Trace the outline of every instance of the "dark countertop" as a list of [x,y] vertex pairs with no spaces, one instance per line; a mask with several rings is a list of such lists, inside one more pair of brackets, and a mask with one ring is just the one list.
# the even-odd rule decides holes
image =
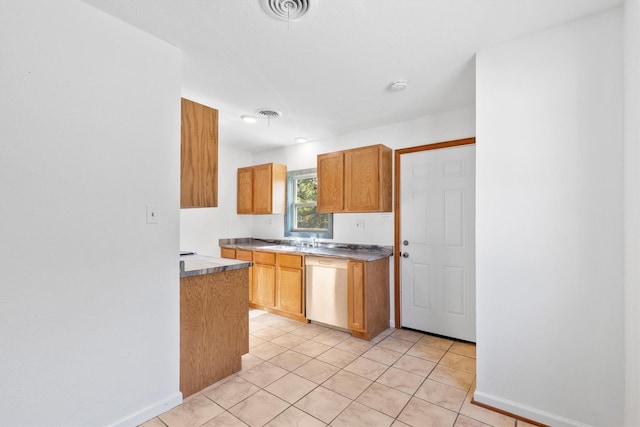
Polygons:
[[320,242],[317,247],[301,246],[295,246],[296,241],[282,240],[269,240],[246,238],[240,238],[238,239],[219,239],[219,246],[229,248],[251,250],[266,250],[264,251],[298,254],[310,256],[316,256],[340,258],[346,258],[354,260],[369,262],[389,257],[393,254],[393,247],[388,246],[361,245]]
[[196,255],[192,255],[180,256],[180,278],[216,273],[238,269],[247,268],[252,266],[252,262],[235,260],[206,256]]

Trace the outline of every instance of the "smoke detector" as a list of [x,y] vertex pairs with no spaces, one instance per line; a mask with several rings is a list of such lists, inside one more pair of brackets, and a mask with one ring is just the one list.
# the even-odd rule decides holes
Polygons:
[[409,83],[405,80],[397,80],[399,81],[392,82],[389,86],[389,90],[394,91],[401,91],[407,88],[408,84]]
[[276,19],[289,22],[294,22],[298,21],[306,15],[316,0],[260,0],[261,5],[267,14]]

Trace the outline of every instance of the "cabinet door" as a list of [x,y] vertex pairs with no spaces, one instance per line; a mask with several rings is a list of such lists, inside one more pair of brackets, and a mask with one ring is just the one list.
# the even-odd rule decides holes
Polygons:
[[348,321],[350,329],[362,331],[366,331],[365,294],[365,285],[364,262],[348,261],[348,296]]
[[253,213],[260,214],[267,214],[272,213],[272,164],[266,164],[253,167]]
[[237,174],[237,214],[251,214],[253,211],[253,168],[249,167],[244,168],[239,168]]
[[317,173],[318,183],[317,206],[317,211],[322,213],[341,212],[344,208],[344,156],[343,152],[336,152],[317,156]]
[[[236,259],[240,260],[249,261],[253,261],[252,251],[248,250],[238,249],[236,251]],[[253,272],[253,266],[248,269],[249,271],[248,277],[249,299],[250,302],[254,302],[254,295]]]
[[274,265],[254,264],[254,286],[253,295],[256,304],[266,307],[270,307],[272,308],[276,306],[276,266]]
[[380,210],[380,202],[379,198],[380,190],[380,159],[378,146],[371,146],[357,149],[351,150],[345,152],[345,210],[362,212],[365,211],[375,211]]
[[303,275],[303,270],[298,268],[284,267],[278,266],[278,283],[279,309],[292,314],[303,315],[304,288]]
[[186,99],[181,99],[181,183],[180,204],[182,208],[193,207],[217,207],[218,171],[218,111],[211,108]]

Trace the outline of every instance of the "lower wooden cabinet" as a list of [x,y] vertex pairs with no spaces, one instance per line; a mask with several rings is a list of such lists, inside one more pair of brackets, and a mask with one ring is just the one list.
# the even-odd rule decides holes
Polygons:
[[[221,258],[244,260],[242,261],[253,261],[253,252],[250,250],[221,247]],[[253,267],[248,267],[248,283],[249,303],[254,302],[254,290],[253,271]]]
[[304,257],[300,255],[293,255],[277,253],[277,274],[278,296],[277,304],[276,308],[293,316],[304,318],[305,314],[305,309],[304,304],[305,300]]
[[349,327],[352,332],[352,336],[369,340],[388,328],[390,317],[389,276],[389,260],[386,258],[370,262],[348,261],[348,280],[347,287],[348,309],[348,317]]
[[180,390],[185,398],[242,369],[242,355],[249,352],[248,311],[247,285],[248,271],[244,268],[216,273],[180,278]]
[[249,261],[253,261],[253,266],[249,270],[249,307],[262,309],[303,322],[307,322],[305,315],[305,278],[304,255],[288,254],[257,250],[253,251],[233,248],[221,247],[221,257]]
[[348,261],[347,268],[347,276],[348,280],[347,285],[348,317],[348,324],[350,329],[363,332],[366,331],[365,302],[365,263],[356,261]]
[[267,252],[258,251],[254,251],[253,255],[254,269],[254,278],[253,303],[259,306],[266,307],[274,307],[276,303],[276,265],[275,267],[276,254]]
[[304,256],[264,251],[253,251],[253,290],[250,294],[250,307],[262,309],[296,320],[306,323],[305,310],[305,289]]
[[[249,307],[263,309],[302,322],[307,322],[305,308],[305,278],[304,255],[254,250],[231,249],[222,247],[221,257],[253,261],[254,265],[249,271]],[[369,340],[388,328],[390,315],[389,270],[389,259],[385,258],[371,262],[348,260],[347,287],[348,317],[348,326],[353,336]]]

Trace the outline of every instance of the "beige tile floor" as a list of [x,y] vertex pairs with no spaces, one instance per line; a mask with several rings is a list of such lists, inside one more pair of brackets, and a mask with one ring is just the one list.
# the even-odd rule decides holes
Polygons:
[[472,393],[475,386],[475,345],[453,341],[404,329],[388,329],[369,342],[352,337],[346,333],[314,324],[303,324],[271,314],[252,311],[250,322],[250,353],[243,357],[243,370],[185,399],[183,404],[143,424],[144,427],[221,426],[375,426],[522,427],[531,425],[471,404]]

